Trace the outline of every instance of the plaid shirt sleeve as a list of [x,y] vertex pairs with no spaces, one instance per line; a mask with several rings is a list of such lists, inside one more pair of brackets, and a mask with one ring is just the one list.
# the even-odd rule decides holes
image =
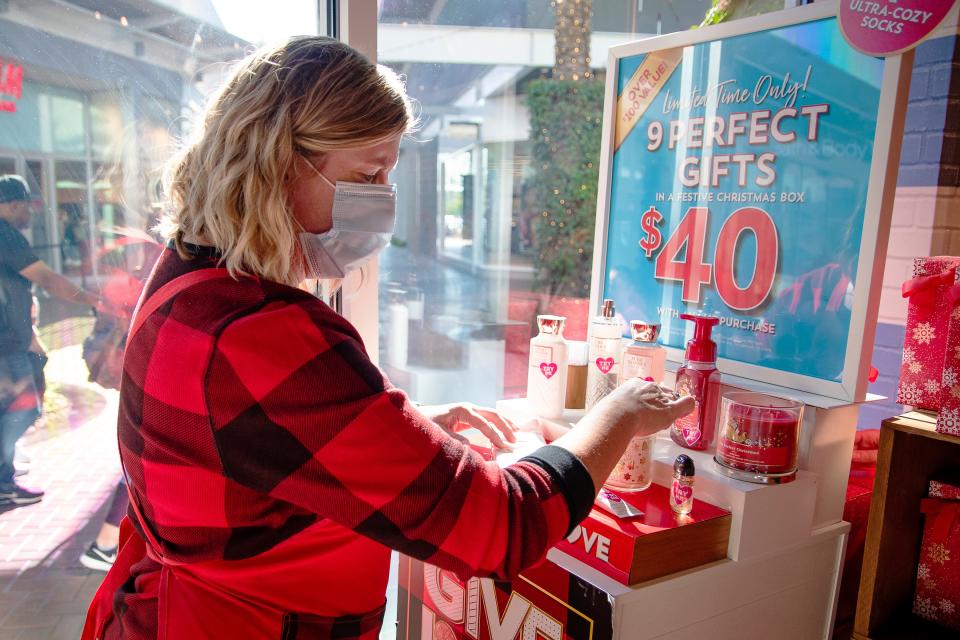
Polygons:
[[217,338],[207,377],[207,403],[224,474],[232,481],[327,518],[408,555],[461,574],[511,577],[542,559],[547,550],[588,513],[594,497],[593,483],[582,463],[564,449],[548,446],[504,470],[489,462],[420,414],[401,391],[392,388],[368,357],[354,329],[317,301],[276,302],[230,323]]

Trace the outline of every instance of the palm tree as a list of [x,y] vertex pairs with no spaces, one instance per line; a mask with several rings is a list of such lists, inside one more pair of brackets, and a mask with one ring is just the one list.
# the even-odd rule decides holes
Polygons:
[[593,74],[590,69],[590,53],[592,0],[553,0],[551,4],[555,17],[554,33],[555,37],[555,63],[553,71],[555,79],[577,82],[591,78]]
[[785,3],[781,0],[714,0],[713,5],[707,13],[701,26],[706,26],[740,18],[754,16],[783,9]]
[[532,81],[528,86],[527,96],[531,119],[532,164],[531,191],[537,289],[548,294],[586,298],[589,293],[600,137],[602,119],[603,83],[590,68],[590,43],[592,0],[554,0],[551,4],[555,15],[555,63],[550,76]]

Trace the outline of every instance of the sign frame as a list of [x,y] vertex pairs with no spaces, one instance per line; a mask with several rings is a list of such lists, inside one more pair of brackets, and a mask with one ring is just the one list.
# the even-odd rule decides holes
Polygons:
[[[837,382],[725,358],[718,358],[718,366],[723,373],[745,380],[765,383],[852,403],[865,401],[874,341],[900,155],[900,143],[902,138],[913,58],[911,51],[883,58],[884,63],[866,199],[855,290],[841,380]],[[599,310],[606,271],[615,135],[614,121],[616,117],[620,60],[627,57],[711,42],[737,36],[831,18],[838,20],[838,2],[822,1],[810,5],[717,25],[655,37],[611,47],[609,51],[603,111],[602,145],[599,160],[599,181],[590,300],[590,310]],[[669,362],[683,362],[684,350],[665,345]]]

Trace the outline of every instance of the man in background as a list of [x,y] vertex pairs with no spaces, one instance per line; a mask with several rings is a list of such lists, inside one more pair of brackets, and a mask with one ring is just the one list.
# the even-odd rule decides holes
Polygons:
[[68,302],[96,306],[99,300],[96,295],[81,288],[53,270],[36,256],[22,232],[29,227],[31,218],[29,186],[22,177],[15,175],[0,175],[0,508],[30,504],[41,500],[43,492],[23,488],[14,481],[14,448],[17,441],[39,416],[41,409],[40,388],[46,356],[36,335],[31,316],[32,288],[34,283],[53,296]]

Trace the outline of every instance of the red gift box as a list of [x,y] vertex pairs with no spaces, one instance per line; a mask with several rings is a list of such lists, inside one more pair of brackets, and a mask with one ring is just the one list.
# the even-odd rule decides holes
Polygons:
[[[960,288],[958,284],[960,257],[939,256],[914,259],[913,278],[903,284],[903,296],[909,300],[903,356],[897,400],[899,404],[936,411],[940,410],[943,400],[950,396],[950,389],[957,386],[957,374],[960,370],[960,322],[956,322],[957,328],[953,338],[954,345],[948,345],[948,333],[957,298],[954,294]],[[959,387],[956,401],[960,403]]]
[[615,517],[595,505],[588,517],[581,522],[568,537],[557,544],[558,549],[624,584],[631,585],[726,558],[732,517],[730,512],[694,497],[692,512],[686,516],[676,515],[670,506],[670,489],[654,483],[646,491],[620,494],[603,490],[604,495],[613,494],[613,500],[626,502],[636,510],[637,516],[624,518]]
[[960,631],[960,502],[927,497],[921,503],[921,510],[925,515],[924,531],[918,568],[913,613],[917,616]]

